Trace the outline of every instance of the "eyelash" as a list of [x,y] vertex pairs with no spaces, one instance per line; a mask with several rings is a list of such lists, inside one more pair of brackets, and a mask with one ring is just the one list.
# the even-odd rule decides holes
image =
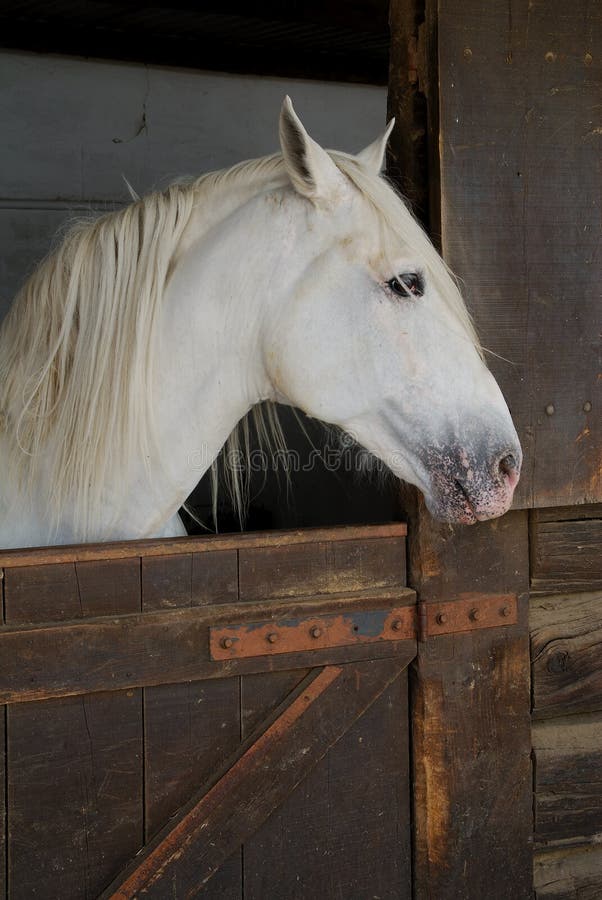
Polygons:
[[424,293],[424,278],[418,273],[407,272],[395,276],[386,282],[387,287],[397,296],[406,298],[411,297],[422,297]]

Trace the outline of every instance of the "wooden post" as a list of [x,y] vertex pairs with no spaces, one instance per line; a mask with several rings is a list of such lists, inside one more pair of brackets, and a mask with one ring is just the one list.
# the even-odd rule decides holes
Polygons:
[[[532,896],[532,802],[528,620],[528,514],[517,510],[494,522],[454,528],[433,522],[417,494],[412,493],[407,502],[410,514],[409,544],[410,558],[409,582],[426,604],[457,599],[465,592],[514,593],[520,597],[518,625],[440,637],[422,644],[412,675],[415,900],[521,900]],[[389,171],[438,244],[442,211],[439,172],[440,129],[438,19],[440,5],[431,0],[390,0],[391,48],[389,111],[399,122],[393,136]]]

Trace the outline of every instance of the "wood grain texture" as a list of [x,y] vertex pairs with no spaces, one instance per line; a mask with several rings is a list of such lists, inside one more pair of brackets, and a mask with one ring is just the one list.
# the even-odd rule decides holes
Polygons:
[[[377,897],[383,900],[411,900],[411,857],[407,701],[407,677],[403,674],[384,692],[255,834],[246,841],[244,851],[245,873],[244,900],[333,900],[340,897],[368,898]],[[259,676],[264,682],[243,680],[243,711],[247,714],[255,706],[257,694],[265,698],[271,676]]]
[[0,855],[0,900],[5,900],[7,893],[7,849],[6,818],[6,783],[7,779],[5,746],[6,748],[6,707],[2,706],[0,709]]
[[582,0],[567,5],[560,0],[529,4],[467,0],[460,6],[450,0],[440,0],[438,27],[442,245],[446,259],[465,283],[483,344],[505,359],[490,357],[488,361],[507,398],[526,456],[515,503],[522,506],[555,506],[602,501],[599,292],[602,275],[602,258],[598,251],[602,199],[601,130],[599,126],[599,100],[602,81],[602,19],[598,5]]
[[404,666],[400,661],[386,660],[365,662],[343,667],[326,667],[301,689],[292,702],[287,701],[266,730],[250,743],[209,790],[196,797],[145,850],[102,896],[114,899],[132,897],[143,891],[147,897],[164,898],[167,883],[176,896],[189,896],[207,883],[221,864],[283,801],[365,711],[399,675]]
[[602,591],[581,594],[533,597],[530,606],[533,712],[536,717],[560,716],[581,712],[602,710]]
[[[235,660],[213,661],[209,654],[209,626],[223,623],[252,623],[266,618],[266,604],[241,603],[217,606],[166,610],[42,625],[5,626],[0,629],[0,702],[21,702],[92,692],[225,677],[256,672],[403,655],[416,644],[414,639],[394,640]],[[365,593],[298,598],[272,603],[268,610],[275,620],[334,613],[363,604],[366,609],[382,609],[393,600],[396,606],[415,603],[415,593],[405,588],[379,596]]]
[[531,897],[532,869],[531,841],[532,815],[529,666],[526,590],[528,584],[527,513],[515,512],[493,522],[456,530],[435,523],[419,503],[412,530],[411,571],[421,599],[429,603],[448,598],[463,590],[513,592],[519,594],[519,620],[514,626],[441,637],[421,645],[413,679],[412,701],[415,834],[414,888],[416,900],[435,900],[452,896],[461,900],[508,900],[508,885],[512,885],[512,900],[526,900]]
[[405,538],[401,536],[372,540],[325,541],[280,547],[239,549],[239,580],[241,601],[325,594],[348,591],[379,590],[404,586],[406,582],[405,559]]
[[552,520],[550,509],[545,517],[540,515],[540,511],[534,511],[531,517],[530,528],[531,566],[531,594],[570,592],[575,593],[602,588],[602,505],[587,507],[588,516],[583,517],[579,506],[565,510],[561,520]]
[[534,880],[536,900],[598,900],[602,894],[602,849],[594,847],[576,850],[564,850],[552,852],[540,852],[535,855]]
[[142,558],[175,554],[198,553],[265,547],[274,548],[298,544],[312,544],[326,541],[371,540],[394,537],[404,537],[407,533],[407,524],[399,522],[380,525],[351,526],[340,526],[329,528],[309,528],[277,531],[255,532],[194,537],[189,536],[165,539],[154,539],[9,550],[0,550],[0,567],[11,568],[88,561],[100,561],[123,558]]
[[[169,820],[233,753],[240,743],[240,678],[232,677],[191,683],[162,684],[144,689],[145,783],[145,842],[153,838]],[[142,559],[142,596],[144,611],[204,606],[213,596],[217,602],[236,601],[238,574],[236,549],[198,554],[180,554]],[[242,867],[240,854],[235,854],[222,865],[211,886],[194,894],[200,899],[242,900]]]
[[[14,706],[8,711],[7,728],[8,794],[8,861],[11,900],[34,897],[87,898],[98,894],[142,839],[142,712],[140,691],[131,690]],[[137,559],[105,563],[52,565],[35,569],[12,570],[6,580],[5,591],[7,623],[30,621],[40,616],[54,622],[110,612],[118,605],[134,611],[140,608],[139,564]],[[26,652],[15,663],[25,665]]]
[[602,713],[591,715],[577,716],[534,723],[533,731],[535,807],[535,834],[536,846],[545,847],[576,846],[586,844],[599,844],[602,840]]

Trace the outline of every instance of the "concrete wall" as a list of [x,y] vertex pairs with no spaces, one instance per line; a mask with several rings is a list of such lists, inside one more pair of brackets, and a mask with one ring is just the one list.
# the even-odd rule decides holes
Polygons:
[[288,92],[313,136],[328,146],[354,151],[369,143],[383,127],[386,113],[386,89],[380,87],[241,76],[7,52],[0,54],[0,317],[6,310],[15,291],[31,267],[47,250],[53,235],[64,221],[84,209],[106,209],[128,200],[122,173],[140,194],[183,174],[195,175],[277,150],[277,116],[283,96]]
[[[278,147],[277,128],[279,107],[288,92],[308,129],[324,145],[354,152],[371,142],[384,126],[386,114],[386,89],[381,87],[240,76],[8,52],[0,54],[0,319],[4,315],[19,284],[48,249],[55,234],[66,221],[89,210],[105,210],[129,201],[122,173],[140,194],[179,176],[197,174],[275,151]],[[376,492],[371,484],[350,471],[330,472],[318,461],[309,471],[294,472],[290,492],[272,471],[263,485],[263,475],[256,475],[258,497],[253,504],[247,527],[283,527],[392,519],[395,507],[391,492]],[[289,444],[299,450],[305,462],[312,450],[286,409],[281,410]],[[205,478],[191,500],[206,522],[210,519],[209,487]],[[220,529],[237,528],[226,503],[220,515]],[[314,422],[305,422],[316,445],[325,448],[325,438]]]

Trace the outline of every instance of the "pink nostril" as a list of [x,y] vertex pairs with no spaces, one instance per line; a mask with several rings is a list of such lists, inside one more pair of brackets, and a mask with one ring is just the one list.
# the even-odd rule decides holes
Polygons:
[[507,453],[499,460],[498,469],[504,480],[506,480],[511,489],[513,489],[519,480],[519,470],[518,463],[513,453]]

